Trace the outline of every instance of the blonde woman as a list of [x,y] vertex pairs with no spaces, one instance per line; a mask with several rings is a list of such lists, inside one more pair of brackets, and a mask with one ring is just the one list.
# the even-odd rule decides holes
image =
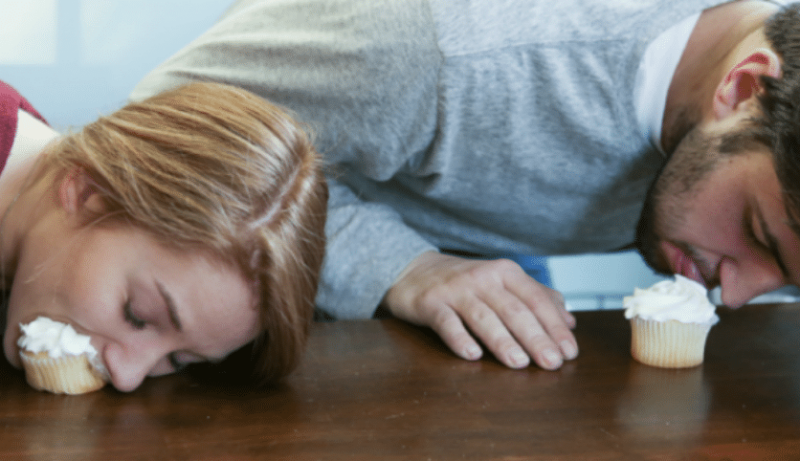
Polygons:
[[90,335],[117,389],[131,392],[147,377],[171,373],[193,362],[218,362],[245,346],[252,347],[255,378],[262,383],[278,379],[291,371],[301,355],[311,320],[319,270],[323,256],[327,190],[318,157],[307,135],[287,113],[246,91],[219,84],[195,83],[128,105],[68,136],[57,135],[16,91],[0,82],[0,266],[7,303],[2,309],[4,354],[14,366],[20,366],[18,352],[19,325],[42,315],[70,324],[79,332]]

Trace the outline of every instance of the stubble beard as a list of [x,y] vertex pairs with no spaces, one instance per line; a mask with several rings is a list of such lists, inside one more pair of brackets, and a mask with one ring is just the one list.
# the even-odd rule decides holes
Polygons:
[[687,206],[696,194],[697,188],[715,167],[719,157],[717,151],[720,141],[719,137],[707,135],[698,128],[693,128],[685,136],[665,163],[648,190],[637,227],[635,244],[646,263],[656,272],[667,275],[672,275],[672,269],[661,251],[660,244],[663,239],[675,234],[684,225]]

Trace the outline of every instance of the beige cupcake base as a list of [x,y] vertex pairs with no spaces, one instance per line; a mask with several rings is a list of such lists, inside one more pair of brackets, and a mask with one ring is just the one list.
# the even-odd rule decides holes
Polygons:
[[643,320],[639,318],[632,318],[631,322],[632,336],[631,351],[633,358],[644,364],[664,368],[684,368],[696,366],[703,362],[706,339],[712,324],[684,323],[672,320],[663,322]]
[[20,356],[25,370],[27,382],[35,389],[60,394],[80,394],[90,392],[102,388],[106,383],[101,374],[94,370],[86,356],[67,356],[56,358],[51,357],[45,352],[36,353],[22,352]]

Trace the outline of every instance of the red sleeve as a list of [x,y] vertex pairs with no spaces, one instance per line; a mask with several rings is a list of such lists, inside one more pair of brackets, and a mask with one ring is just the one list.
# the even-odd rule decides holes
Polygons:
[[19,109],[22,109],[39,119],[43,122],[47,123],[45,119],[35,110],[31,104],[12,87],[4,82],[0,81],[0,172],[4,167],[14,141],[17,129],[18,113]]

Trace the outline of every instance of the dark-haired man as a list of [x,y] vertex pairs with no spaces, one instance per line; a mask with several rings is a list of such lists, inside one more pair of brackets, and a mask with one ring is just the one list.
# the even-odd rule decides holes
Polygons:
[[[457,355],[471,360],[482,356],[479,340],[506,366],[526,367],[532,358],[542,368],[555,369],[579,352],[571,330],[575,323],[558,293],[536,282],[511,261],[465,259],[444,251],[489,255],[519,253],[544,255],[612,251],[637,242],[648,261],[663,272],[680,273],[710,285],[722,285],[722,300],[735,308],[757,294],[798,280],[800,245],[784,208],[781,184],[796,183],[769,152],[792,151],[795,119],[779,122],[772,113],[761,111],[762,103],[778,112],[791,108],[794,84],[780,85],[788,76],[779,51],[764,35],[764,22],[780,9],[776,4],[758,1],[723,3],[713,0],[611,2],[576,0],[547,1],[447,0],[241,0],[209,31],[146,77],[132,95],[137,99],[192,79],[220,80],[245,87],[294,110],[315,129],[319,148],[331,163],[327,256],[317,305],[337,318],[368,318],[381,303],[397,317],[433,328]],[[779,29],[798,27],[794,10],[775,23]],[[787,100],[772,96],[788,92]],[[792,31],[788,41],[800,41]]]

